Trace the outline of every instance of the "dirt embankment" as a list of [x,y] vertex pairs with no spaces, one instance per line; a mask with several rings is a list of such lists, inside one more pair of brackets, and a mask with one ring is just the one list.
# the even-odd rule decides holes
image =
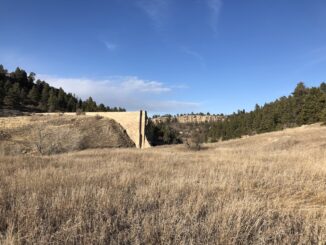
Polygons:
[[29,117],[18,117],[0,118],[0,155],[33,154],[53,154],[73,151],[92,148],[111,148],[134,147],[134,144],[128,136],[124,129],[116,122],[110,119],[99,117],[77,116],[31,116]]

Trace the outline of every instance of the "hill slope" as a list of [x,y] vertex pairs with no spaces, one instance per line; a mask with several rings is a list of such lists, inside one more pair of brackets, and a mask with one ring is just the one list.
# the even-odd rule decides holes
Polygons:
[[24,117],[0,118],[0,154],[38,153],[45,154],[52,154],[91,148],[124,147],[133,147],[134,144],[120,125],[113,120],[99,117],[75,116],[26,116]]

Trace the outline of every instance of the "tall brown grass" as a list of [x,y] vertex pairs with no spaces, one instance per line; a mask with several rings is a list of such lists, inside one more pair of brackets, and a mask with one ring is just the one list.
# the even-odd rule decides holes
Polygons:
[[53,156],[31,156],[1,157],[0,162],[0,244],[325,244],[326,240],[326,129],[316,125],[208,145],[201,151],[195,152],[186,150],[181,146],[162,147],[145,150],[125,149],[90,150]]

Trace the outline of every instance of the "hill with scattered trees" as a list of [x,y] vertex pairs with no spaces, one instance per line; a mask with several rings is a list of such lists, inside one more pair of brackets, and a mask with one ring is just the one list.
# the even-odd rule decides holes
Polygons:
[[51,86],[46,82],[35,78],[35,73],[28,74],[22,69],[18,68],[13,72],[9,72],[0,64],[0,108],[4,109],[34,112],[66,112],[87,111],[91,112],[98,111],[125,111],[125,108],[110,107],[103,104],[97,104],[90,96],[87,100],[83,100],[70,93],[66,93],[62,88],[55,88]]
[[[221,140],[225,140],[237,138],[246,135],[251,135],[275,131],[298,126],[320,122],[326,123],[326,83],[321,83],[319,87],[306,87],[303,82],[299,82],[292,94],[288,96],[284,96],[272,102],[261,105],[256,105],[254,110],[247,112],[244,110],[240,110],[232,115],[224,116],[223,119],[215,122],[193,123],[181,123],[176,120],[168,120],[157,123],[152,123],[149,135],[149,139],[156,144],[172,144],[170,143],[185,141],[190,138],[195,138],[196,141],[205,142],[215,142]],[[159,116],[156,116],[151,120],[155,122]]]
[[282,97],[270,103],[267,103],[262,106],[256,105],[254,110],[246,113],[245,110],[241,110],[236,113],[229,115],[225,121],[215,122],[209,128],[207,137],[214,141],[221,139],[224,140],[240,137],[244,135],[253,135],[253,134],[270,132],[286,128],[293,127],[320,122],[326,122],[326,83],[321,83],[319,87],[306,87],[303,82],[299,82],[291,95]]

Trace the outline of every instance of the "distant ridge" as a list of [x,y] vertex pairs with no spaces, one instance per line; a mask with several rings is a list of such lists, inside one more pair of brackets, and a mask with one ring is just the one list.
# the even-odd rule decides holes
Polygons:
[[172,122],[185,123],[204,123],[213,122],[224,121],[225,119],[225,117],[220,115],[210,115],[192,114],[187,114],[189,115],[170,116],[162,116],[156,117],[151,119],[153,123],[157,124],[160,123]]

